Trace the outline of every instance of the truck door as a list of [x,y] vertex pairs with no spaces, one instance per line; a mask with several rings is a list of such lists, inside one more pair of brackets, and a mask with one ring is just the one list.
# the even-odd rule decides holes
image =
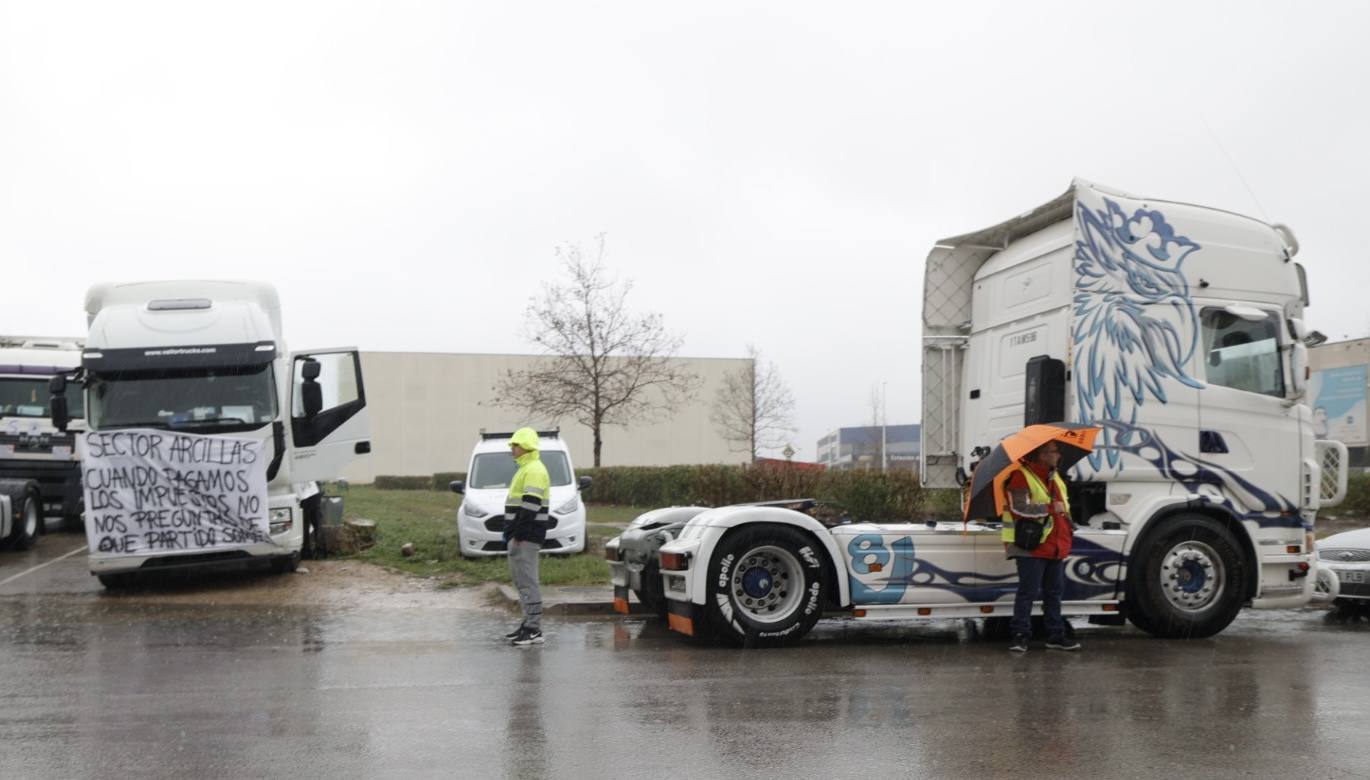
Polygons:
[[337,478],[343,467],[359,456],[370,452],[369,423],[359,353],[354,347],[292,354],[291,431],[293,446],[290,453],[291,480],[295,482],[322,481]]
[[[1215,474],[1239,504],[1234,508],[1243,513],[1293,511],[1301,504],[1301,430],[1296,407],[1287,403],[1287,377],[1282,360],[1282,316],[1275,310],[1244,309],[1235,315],[1226,307],[1205,307],[1201,313],[1206,387],[1200,393],[1200,437],[1198,459]],[[1285,519],[1285,523],[1298,524],[1297,516]]]

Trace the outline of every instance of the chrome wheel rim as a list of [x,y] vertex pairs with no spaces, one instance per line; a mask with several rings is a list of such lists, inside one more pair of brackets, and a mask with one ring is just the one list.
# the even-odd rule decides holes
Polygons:
[[803,578],[801,566],[797,558],[787,550],[774,546],[762,546],[748,551],[740,557],[732,572],[730,584],[730,594],[735,607],[750,619],[760,623],[775,623],[789,618],[798,607],[802,599]]
[[1199,612],[1209,607],[1221,597],[1226,588],[1226,572],[1222,559],[1211,546],[1202,542],[1190,540],[1177,544],[1163,557],[1160,572],[1161,587],[1170,604],[1183,612]]

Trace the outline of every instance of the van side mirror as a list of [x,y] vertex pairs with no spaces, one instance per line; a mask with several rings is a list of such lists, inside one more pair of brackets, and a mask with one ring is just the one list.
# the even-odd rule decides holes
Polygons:
[[462,480],[454,480],[449,483],[449,488],[453,493],[460,494],[464,494],[465,482]]
[[50,416],[53,426],[58,430],[65,433],[70,422],[70,414],[67,400],[65,396],[67,381],[65,375],[57,374],[50,379],[49,388],[51,394],[50,403]]
[[592,482],[592,477],[588,476],[582,476],[578,478],[578,485],[579,491],[583,494],[589,492]]

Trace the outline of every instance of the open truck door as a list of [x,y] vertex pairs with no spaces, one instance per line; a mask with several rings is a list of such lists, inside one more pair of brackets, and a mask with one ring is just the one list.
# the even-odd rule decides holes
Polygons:
[[369,423],[359,352],[354,348],[339,348],[292,354],[291,427],[293,446],[291,453],[291,481],[296,482],[323,481],[336,479],[344,467],[358,456],[370,452]]

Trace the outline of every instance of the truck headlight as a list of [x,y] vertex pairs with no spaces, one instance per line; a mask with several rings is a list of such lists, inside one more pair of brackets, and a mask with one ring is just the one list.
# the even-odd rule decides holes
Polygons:
[[276,535],[289,531],[293,525],[292,509],[288,507],[270,509],[269,522],[269,531],[271,535]]
[[463,510],[467,516],[476,519],[482,518],[487,516],[490,512],[468,503],[463,503]]
[[576,511],[579,507],[579,495],[574,495],[567,501],[554,510],[559,514],[568,514]]

